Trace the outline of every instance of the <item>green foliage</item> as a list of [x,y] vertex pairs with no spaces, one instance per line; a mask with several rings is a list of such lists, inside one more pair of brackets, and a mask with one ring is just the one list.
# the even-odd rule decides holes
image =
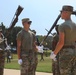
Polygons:
[[[12,30],[10,36],[11,34],[11,36],[10,40],[11,38],[10,43],[13,42],[13,45],[16,46],[16,41],[17,33],[23,28],[19,27],[14,27]],[[9,37],[8,36],[8,38],[9,38]]]
[[[16,41],[17,33],[23,28],[19,27],[14,27],[11,31],[8,37],[7,36],[8,42],[8,44],[12,44],[10,43],[13,42],[13,46],[16,46]],[[6,33],[6,35],[7,35],[7,34]]]
[[[52,49],[52,36],[48,36],[46,40],[44,42],[44,44],[43,42],[44,47],[49,47],[47,48]],[[40,44],[42,41],[45,37],[46,36],[38,35],[36,36],[38,37]]]

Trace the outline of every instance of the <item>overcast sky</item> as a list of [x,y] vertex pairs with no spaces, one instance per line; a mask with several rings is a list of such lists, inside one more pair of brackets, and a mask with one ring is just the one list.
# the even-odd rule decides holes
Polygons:
[[[6,27],[9,27],[12,19],[19,4],[20,5],[24,8],[24,9],[21,14],[20,13],[19,19],[16,25],[14,26],[21,26],[22,28],[22,24],[21,22],[22,18],[24,18],[29,17],[32,21],[31,27],[29,28],[34,29],[35,29],[38,35],[39,34],[45,35],[47,34],[47,30],[46,32],[45,28],[49,30],[52,25],[56,19],[59,13],[60,13],[60,9],[61,10],[63,5],[71,5],[75,8],[73,9],[76,10],[76,0],[1,0],[0,3],[0,23],[3,22]],[[74,15],[72,19],[74,19],[72,20],[76,22],[76,19]],[[60,19],[58,23],[59,24],[63,22],[61,19]],[[52,34],[54,31],[53,29]]]

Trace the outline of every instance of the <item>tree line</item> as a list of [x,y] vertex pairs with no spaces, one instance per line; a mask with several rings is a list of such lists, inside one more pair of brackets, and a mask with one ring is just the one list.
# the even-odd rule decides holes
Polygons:
[[[17,41],[16,40],[17,34],[22,28],[23,27],[16,26],[14,27],[13,28],[9,34],[9,36],[7,38],[8,44],[9,44],[16,47],[17,45]],[[48,36],[46,40],[45,40],[43,44],[45,48],[46,47],[50,49],[52,48],[52,36]],[[8,35],[6,33],[6,32],[8,28],[7,28],[2,22],[0,26],[2,27],[2,28],[4,36]],[[36,35],[36,36],[38,39],[40,43],[44,38],[46,36],[40,35]],[[35,29],[35,31],[36,31],[36,30]]]

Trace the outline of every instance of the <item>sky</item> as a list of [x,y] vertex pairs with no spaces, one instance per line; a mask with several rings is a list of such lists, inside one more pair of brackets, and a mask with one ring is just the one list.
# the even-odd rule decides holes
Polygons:
[[[30,27],[33,31],[33,29],[36,30],[38,36],[39,35],[46,35],[47,33],[48,32],[44,29],[48,29],[49,30],[53,24],[60,12],[60,9],[61,11],[63,5],[71,5],[75,8],[73,9],[76,10],[76,0],[1,0],[0,3],[0,23],[3,22],[6,27],[9,27],[13,17],[19,5],[23,7],[24,8],[20,15],[19,14],[18,21],[15,26],[19,26],[22,27],[21,19],[22,20],[24,18],[31,18],[29,19],[33,22],[32,23]],[[72,16],[73,21],[76,22],[76,17],[74,16]],[[58,24],[60,24],[64,21],[60,19],[58,22]],[[51,32],[53,33],[56,31],[54,30]]]

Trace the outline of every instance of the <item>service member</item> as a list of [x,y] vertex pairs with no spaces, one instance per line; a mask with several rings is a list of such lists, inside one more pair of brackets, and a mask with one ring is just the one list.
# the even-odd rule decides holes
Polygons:
[[61,18],[65,20],[65,22],[64,22],[60,25],[58,29],[59,29],[59,40],[56,47],[54,52],[52,53],[50,57],[53,59],[55,58],[59,51],[59,61],[60,75],[76,75],[76,51],[75,47],[76,35],[76,25],[71,19],[71,15],[73,11],[73,7],[69,5],[65,5],[62,7],[61,14]]
[[21,75],[34,75],[35,73],[34,74],[35,70],[34,72],[35,63],[34,52],[34,50],[36,50],[35,40],[35,36],[34,33],[29,30],[30,26],[32,22],[32,20],[31,22],[29,18],[24,18],[23,20],[22,18],[22,23],[24,28],[18,33],[17,38],[17,48],[18,58],[18,62],[21,66]]
[[5,45],[4,47],[4,37],[2,33],[2,28],[0,26],[0,75],[3,75],[4,69],[5,56],[4,49]]

